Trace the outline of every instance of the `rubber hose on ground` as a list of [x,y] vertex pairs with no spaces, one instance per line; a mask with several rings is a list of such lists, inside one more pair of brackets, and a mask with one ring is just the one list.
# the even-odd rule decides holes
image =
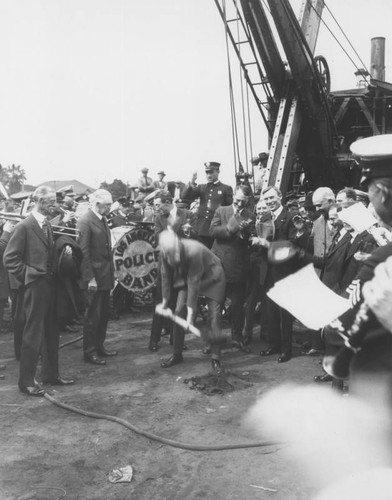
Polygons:
[[[217,451],[272,446],[283,443],[266,442],[250,443],[227,444],[223,445],[196,445],[184,443],[161,437],[149,432],[141,430],[136,427],[126,420],[110,415],[87,411],[61,402],[46,393],[45,394],[45,398],[56,406],[73,412],[85,416],[98,419],[102,419],[115,422],[131,430],[137,434],[172,447],[194,451]],[[275,452],[276,450],[265,452],[262,454],[269,454]]]

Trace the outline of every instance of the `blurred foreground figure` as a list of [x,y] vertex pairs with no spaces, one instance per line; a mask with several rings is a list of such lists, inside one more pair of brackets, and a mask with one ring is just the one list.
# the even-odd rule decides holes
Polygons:
[[[349,372],[350,376],[350,393],[357,394],[365,400],[373,400],[375,405],[386,398],[392,411],[392,336],[390,330],[384,326],[385,316],[380,323],[376,314],[381,314],[380,307],[375,305],[380,298],[373,294],[376,316],[372,311],[372,291],[381,286],[385,295],[387,284],[386,268],[382,267],[378,273],[384,277],[376,281],[375,269],[392,255],[392,243],[388,243],[373,251],[363,264],[357,276],[357,285],[352,288],[351,300],[354,305],[353,309],[341,316],[337,328],[341,330],[339,335],[332,329],[326,328],[325,337],[329,355],[324,358],[323,364],[327,372],[341,379]],[[363,185],[368,186],[368,194],[376,214],[386,229],[392,230],[392,135],[382,135],[359,140],[351,145],[352,152],[362,168],[363,178]],[[341,332],[348,337],[343,346],[339,349],[343,344]],[[368,293],[371,304],[367,303],[364,293]]]
[[[174,291],[178,291],[175,314],[186,319],[189,324],[193,324],[197,306],[198,296],[205,296],[208,309],[206,340],[211,347],[212,357],[212,366],[215,371],[220,371],[220,349],[224,339],[220,323],[220,313],[221,305],[224,299],[226,282],[224,272],[219,258],[215,255],[204,245],[197,241],[189,239],[180,240],[174,231],[166,230],[159,235],[159,245],[161,253],[162,299],[163,307],[167,307],[170,301],[171,295]],[[184,361],[182,355],[184,340],[184,330],[176,324],[173,330],[174,340],[173,355],[161,364],[162,368],[167,368]]]
[[[271,391],[260,399],[247,415],[245,423],[256,431],[257,435],[264,439],[287,443],[281,450],[310,486],[317,488],[320,492],[314,496],[312,500],[387,500],[391,499],[392,483],[391,424],[390,409],[386,403],[374,404],[352,396],[342,397],[335,393],[311,386],[301,387],[289,384]],[[373,385],[367,389],[378,389]]]

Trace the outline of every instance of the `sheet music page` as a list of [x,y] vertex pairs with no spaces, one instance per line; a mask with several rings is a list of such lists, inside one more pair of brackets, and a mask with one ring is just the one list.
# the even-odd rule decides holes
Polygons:
[[274,287],[270,289],[267,295],[281,307],[285,308],[289,312],[308,328],[317,330],[325,326],[335,319],[350,308],[350,304],[349,300],[337,295],[321,282],[315,271],[313,264],[309,264],[295,273],[277,282]]

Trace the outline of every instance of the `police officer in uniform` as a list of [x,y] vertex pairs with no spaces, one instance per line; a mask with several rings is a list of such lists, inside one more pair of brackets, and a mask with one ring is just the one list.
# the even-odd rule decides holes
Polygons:
[[192,201],[198,199],[200,201],[197,214],[196,230],[198,234],[198,239],[209,248],[212,248],[213,240],[209,233],[210,224],[216,209],[221,206],[230,206],[233,201],[233,191],[232,187],[219,181],[220,163],[214,162],[208,162],[203,165],[205,165],[205,171],[207,180],[207,184],[196,184],[197,177],[197,173],[194,173],[191,181],[184,191],[183,198]]

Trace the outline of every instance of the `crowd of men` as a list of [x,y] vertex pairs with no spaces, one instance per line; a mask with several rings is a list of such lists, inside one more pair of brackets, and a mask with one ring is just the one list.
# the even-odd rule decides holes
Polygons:
[[[235,189],[219,180],[220,164],[212,161],[205,164],[206,182],[199,184],[195,173],[187,184],[180,181],[166,183],[164,171],[158,172],[158,180],[152,180],[146,168],[142,170],[136,198],[123,197],[113,203],[112,195],[104,189],[95,190],[76,217],[72,200],[58,199],[54,190],[42,185],[33,194],[31,212],[17,224],[7,221],[0,239],[4,265],[1,284],[11,289],[15,351],[15,355],[20,361],[19,390],[31,396],[44,396],[44,389],[37,379],[37,366],[41,358],[41,379],[44,384],[67,385],[75,382],[60,375],[58,363],[59,331],[78,321],[83,324],[83,360],[88,363],[105,366],[107,358],[118,354],[104,346],[110,312],[110,298],[115,286],[111,229],[139,223],[150,224],[159,240],[160,254],[154,300],[164,309],[170,309],[189,326],[193,325],[199,312],[204,311],[207,317],[203,335],[205,354],[211,354],[212,370],[221,373],[221,351],[227,340],[222,331],[222,316],[229,318],[231,330],[230,348],[249,353],[256,321],[260,326],[260,338],[266,347],[259,353],[262,357],[276,355],[280,364],[292,359],[293,331],[293,316],[270,299],[267,292],[275,283],[309,263],[313,263],[322,282],[336,293],[353,301],[353,315],[363,299],[361,290],[364,283],[373,279],[375,266],[391,256],[392,200],[392,153],[390,135],[383,138],[372,138],[353,144],[353,150],[362,164],[369,188],[368,193],[347,187],[336,193],[326,186],[304,196],[283,201],[282,193],[276,186],[268,186],[255,196],[247,180],[237,182]],[[385,297],[390,295],[390,266],[375,274],[383,283],[376,288],[367,285],[364,289],[367,302],[381,318],[381,333],[369,342],[381,342],[383,354],[390,353],[390,317],[385,318]],[[169,322],[162,316],[153,312],[149,349],[157,352],[163,329],[172,335],[173,355],[160,365],[165,369],[183,362],[185,328]],[[334,326],[311,332],[311,344],[304,345],[302,355],[318,356],[343,347],[342,337]],[[378,227],[359,232],[339,217],[340,213],[358,203],[369,204],[378,219]],[[274,258],[274,251],[280,243],[291,247],[290,258],[278,263]],[[342,381],[327,372],[314,378],[316,382],[333,382],[335,387],[342,389]],[[363,347],[355,360],[367,355]],[[65,231],[74,225],[75,234]]]

